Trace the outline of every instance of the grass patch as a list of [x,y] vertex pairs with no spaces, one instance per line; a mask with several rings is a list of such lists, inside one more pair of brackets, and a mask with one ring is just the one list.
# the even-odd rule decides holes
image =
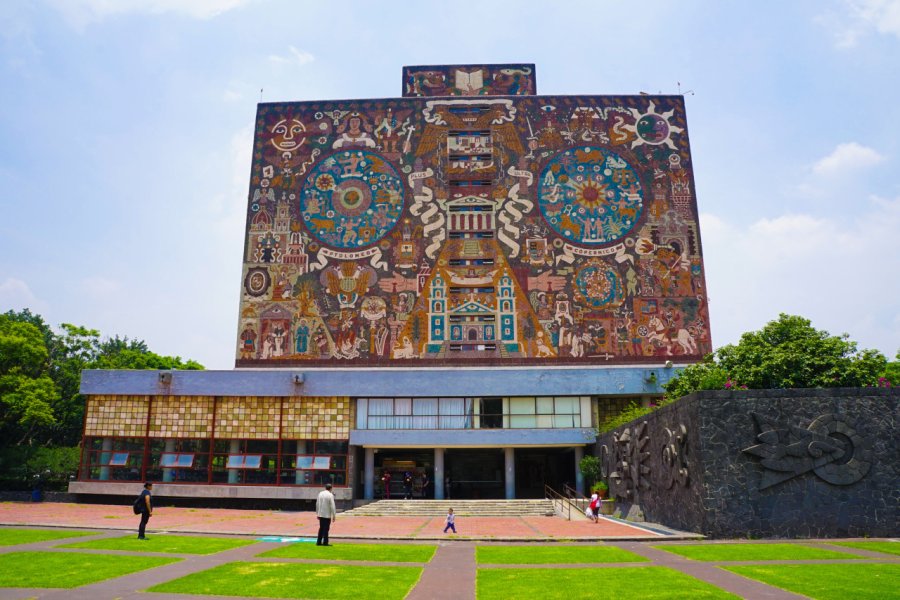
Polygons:
[[41,588],[72,588],[89,584],[178,561],[177,558],[162,557],[109,555],[62,552],[15,552],[0,555],[0,587]]
[[533,569],[478,569],[475,594],[479,600],[508,600],[514,598],[532,598],[568,600],[572,598],[615,597],[649,599],[718,598],[733,598],[737,597],[707,583],[665,567],[625,567],[619,568]]
[[133,536],[128,536],[72,543],[58,546],[64,548],[77,548],[126,551],[204,555],[216,553],[256,543],[255,540],[232,538],[204,537],[165,535],[153,535],[144,540],[140,540]]
[[859,559],[864,557],[799,544],[779,543],[763,543],[757,544],[730,543],[724,544],[657,545],[652,547],[698,561],[751,561],[774,560],[813,560],[836,559]]
[[897,587],[900,580],[900,565],[894,564],[815,564],[813,565],[762,565],[721,567],[727,570],[786,590],[821,600],[846,600],[850,597],[854,600],[880,600],[897,597]]
[[349,599],[358,600],[362,598],[401,599],[406,596],[421,576],[422,567],[382,567],[285,563],[266,563],[234,562],[180,578],[153,587],[146,591],[152,592],[287,598]]
[[380,561],[426,563],[430,561],[436,550],[436,546],[426,545],[351,544],[323,547],[308,543],[297,543],[286,545],[261,554],[262,557],[314,559],[346,560],[351,561]]
[[476,551],[476,563],[481,564],[577,564],[623,562],[646,562],[647,559],[636,554],[616,547],[599,545],[583,546],[536,546],[519,545],[515,546],[477,546]]
[[830,544],[835,545],[872,551],[895,555],[900,555],[900,543],[887,541],[862,541],[860,542],[829,542]]
[[86,532],[74,531],[52,530],[18,529],[12,528],[0,528],[0,546],[9,546],[39,542],[51,540],[93,535],[97,532]]

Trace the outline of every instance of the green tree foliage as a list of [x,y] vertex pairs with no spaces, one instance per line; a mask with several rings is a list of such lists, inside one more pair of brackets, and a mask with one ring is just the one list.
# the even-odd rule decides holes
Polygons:
[[754,389],[810,388],[821,387],[858,387],[879,385],[879,377],[886,373],[889,364],[883,354],[875,350],[858,350],[855,342],[849,340],[847,335],[834,336],[825,331],[813,328],[810,321],[803,317],[781,314],[778,319],[769,323],[760,330],[743,334],[738,344],[724,346],[700,363],[686,368],[664,386],[667,400],[673,400],[696,390],[742,387]]
[[600,479],[601,469],[599,458],[592,455],[586,455],[579,461],[579,468],[584,480],[586,489],[589,489]]
[[11,311],[0,315],[0,436],[0,445],[29,444],[75,446],[80,440],[85,401],[79,392],[82,369],[203,369],[202,365],[192,360],[184,361],[179,357],[161,356],[150,351],[144,341],[117,337],[102,339],[98,330],[63,323],[57,335],[40,317],[26,309],[19,312]]

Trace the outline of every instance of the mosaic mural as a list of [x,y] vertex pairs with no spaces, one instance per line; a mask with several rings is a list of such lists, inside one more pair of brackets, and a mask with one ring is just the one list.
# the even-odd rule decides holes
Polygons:
[[[665,359],[696,360],[711,351],[706,294],[690,153],[682,96],[533,96],[533,68],[514,88],[500,83],[508,64],[483,67],[406,67],[403,99],[259,104],[249,198],[236,364],[240,366],[359,365],[507,364],[511,365],[627,363]],[[461,93],[450,73],[483,71],[478,93]],[[432,70],[437,75],[415,79],[415,73]]]
[[403,97],[476,96],[492,95],[496,96],[535,95],[535,64],[495,64],[493,65],[451,65],[429,66],[408,66],[403,68]]

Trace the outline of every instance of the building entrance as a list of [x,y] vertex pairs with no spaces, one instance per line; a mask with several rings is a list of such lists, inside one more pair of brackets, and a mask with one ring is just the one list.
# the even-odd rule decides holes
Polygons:
[[515,496],[522,499],[533,498],[545,498],[544,486],[547,485],[560,492],[565,484],[575,487],[575,452],[570,448],[548,448],[534,449],[516,448],[515,453],[515,479],[516,483]]
[[[433,469],[434,451],[420,451],[380,450],[375,455],[375,497],[382,498],[401,499],[408,496],[415,498],[434,498]],[[407,473],[411,479],[411,490],[406,482]],[[429,484],[425,485],[425,474],[427,474]]]
[[504,486],[504,455],[502,449],[491,448],[487,449],[450,449],[445,452],[445,472],[447,476],[445,483],[445,497],[453,499],[501,499],[505,497]]

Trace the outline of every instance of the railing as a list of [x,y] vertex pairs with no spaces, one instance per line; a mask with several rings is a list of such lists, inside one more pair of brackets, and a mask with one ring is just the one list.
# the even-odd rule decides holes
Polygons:
[[[544,489],[545,497],[553,502],[554,506],[554,509],[557,513],[565,516],[567,520],[571,520],[571,512],[572,504],[567,497],[545,484]],[[557,503],[559,503],[559,508],[557,511]]]
[[573,505],[583,514],[589,502],[589,499],[579,492],[567,484],[563,484],[563,494],[567,499],[571,505]]

